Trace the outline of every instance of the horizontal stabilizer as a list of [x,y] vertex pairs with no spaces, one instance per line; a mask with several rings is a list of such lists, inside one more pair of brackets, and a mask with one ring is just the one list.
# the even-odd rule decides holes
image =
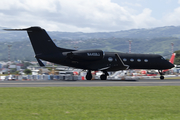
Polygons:
[[31,28],[19,29],[4,29],[2,30],[11,31],[25,31],[29,32],[34,31],[39,31],[44,30],[40,27],[29,27]]
[[36,58],[38,62],[41,67],[45,66],[41,60],[37,58]]
[[27,31],[24,29],[4,29],[2,30],[11,31]]

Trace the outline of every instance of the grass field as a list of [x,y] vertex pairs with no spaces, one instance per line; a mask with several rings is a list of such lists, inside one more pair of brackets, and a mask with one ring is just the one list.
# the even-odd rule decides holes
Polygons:
[[0,88],[0,120],[180,120],[180,86],[163,86],[161,87],[52,87],[12,88]]

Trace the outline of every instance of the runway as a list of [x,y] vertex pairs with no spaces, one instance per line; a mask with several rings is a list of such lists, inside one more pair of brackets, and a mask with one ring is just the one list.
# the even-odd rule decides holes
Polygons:
[[80,80],[82,81],[57,81],[53,80],[39,81],[0,81],[0,87],[88,87],[105,86],[180,86],[180,80],[178,79],[167,79],[163,80],[155,79],[145,79],[143,80],[135,80],[117,81],[110,81],[112,80],[104,81],[98,80],[86,81]]

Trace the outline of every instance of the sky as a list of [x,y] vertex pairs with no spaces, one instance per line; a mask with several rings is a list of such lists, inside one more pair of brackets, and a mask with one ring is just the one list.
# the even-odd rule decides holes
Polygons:
[[95,32],[111,32],[124,30],[135,29],[147,28],[147,29],[151,28],[167,26],[180,26],[180,0],[0,0],[0,27],[15,28],[26,28],[32,26],[39,26],[49,31],[72,32],[84,32],[88,33]]

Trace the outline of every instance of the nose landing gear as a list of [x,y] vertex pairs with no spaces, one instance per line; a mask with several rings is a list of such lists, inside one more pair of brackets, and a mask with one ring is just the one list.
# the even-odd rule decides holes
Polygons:
[[164,80],[164,75],[162,71],[163,70],[158,70],[158,71],[160,75],[160,79],[163,80]]

